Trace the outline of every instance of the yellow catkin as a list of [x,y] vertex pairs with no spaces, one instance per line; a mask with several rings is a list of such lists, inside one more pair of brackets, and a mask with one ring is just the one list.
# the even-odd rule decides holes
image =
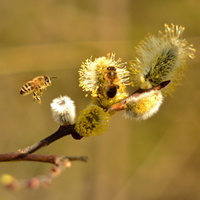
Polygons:
[[165,88],[162,91],[164,95],[171,94],[179,83],[186,65],[186,61],[188,57],[194,58],[194,54],[195,50],[192,45],[188,45],[187,41],[181,37],[185,27],[174,25],[169,26],[165,24],[165,31],[163,32],[160,31],[158,36],[151,35],[149,34],[136,48],[136,59],[132,60],[128,69],[130,70],[130,84],[135,87],[139,87],[143,89],[147,89],[159,84],[164,81],[171,80],[170,84]]
[[105,129],[108,122],[109,116],[108,112],[105,111],[100,107],[96,105],[89,105],[86,109],[82,110],[78,117],[75,127],[75,129],[79,134],[80,135],[84,137],[97,135],[103,133],[103,132]]
[[163,96],[160,90],[151,90],[150,92],[146,92],[142,93],[138,96],[128,98],[126,102],[126,110],[125,115],[127,118],[134,119],[139,121],[141,120],[145,120],[151,117],[152,116],[156,113],[157,113],[163,101]]
[[[101,107],[105,108],[105,109],[114,103],[126,97],[127,97],[126,87],[129,83],[129,72],[126,68],[126,63],[122,63],[120,58],[116,60],[115,58],[115,54],[111,53],[113,54],[108,54],[107,57],[103,57],[95,58],[94,60],[90,59],[88,59],[84,62],[82,64],[79,71],[80,78],[79,79],[80,87],[82,87],[83,91],[90,93],[92,98],[93,98],[93,103],[96,104]],[[109,92],[113,93],[112,96],[107,95]]]

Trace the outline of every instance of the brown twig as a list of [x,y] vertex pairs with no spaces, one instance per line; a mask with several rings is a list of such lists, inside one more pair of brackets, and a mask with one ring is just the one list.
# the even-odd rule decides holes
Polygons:
[[[72,135],[74,137],[75,134],[76,138],[76,139],[80,139],[83,137],[79,136],[80,137],[76,136],[79,134],[74,130],[74,125],[71,125],[66,127],[64,126],[60,126],[58,130],[54,133],[46,138],[38,142],[23,149],[21,149],[16,152],[7,153],[3,154],[0,154],[0,162],[9,161],[15,161],[19,160],[32,159],[31,155],[28,155],[35,152],[43,147],[47,146],[59,139],[63,137],[68,135]],[[36,156],[35,154],[33,157]],[[34,160],[32,161],[37,161],[35,160]],[[41,158],[42,160],[42,157]]]
[[38,150],[43,147],[47,146],[59,139],[65,136],[70,135],[75,139],[79,139],[83,138],[74,130],[74,125],[71,125],[67,126],[60,126],[58,130],[54,133],[46,138],[34,144],[23,149],[17,150],[21,153],[28,154],[30,154]]
[[71,161],[82,161],[86,162],[87,161],[87,157],[85,156],[76,157],[70,156],[64,156],[50,155],[32,154],[26,154],[14,152],[10,153],[4,154],[0,154],[0,162],[18,161],[27,161],[44,162],[49,163],[57,165],[62,160],[67,159]]
[[37,177],[33,177],[29,179],[25,180],[17,180],[13,177],[10,175],[4,175],[2,179],[2,182],[7,188],[12,189],[22,188],[26,187],[31,188],[36,188],[42,186],[46,186],[50,184],[54,178],[61,174],[62,171],[68,167],[71,166],[71,161],[82,161],[86,162],[88,157],[84,156],[77,157],[69,156],[47,155],[35,154],[31,154],[33,153],[45,146],[49,145],[59,139],[65,136],[70,135],[75,139],[81,139],[82,137],[75,131],[74,126],[75,125],[70,125],[68,126],[60,126],[58,130],[56,132],[49,136],[44,139],[43,139],[38,142],[23,149],[19,150],[15,152],[0,154],[0,162],[19,161],[26,161],[43,162],[53,164],[54,166],[49,174],[43,175]]
[[9,157],[3,157],[4,161],[33,161],[49,163],[54,164],[49,173],[47,174],[34,177],[24,180],[18,180],[16,179],[12,176],[8,174],[4,174],[1,181],[8,189],[12,189],[12,190],[16,189],[29,188],[34,189],[40,187],[45,187],[49,186],[52,182],[53,179],[57,177],[67,168],[71,167],[71,161],[82,161],[86,162],[87,161],[87,157],[83,156],[77,157],[67,156],[47,155],[26,154],[21,154],[21,156],[15,157],[15,159],[10,160]]
[[[61,138],[68,135],[78,135],[78,134],[74,129],[74,125],[71,125],[66,127],[64,126],[60,126],[58,130],[54,133],[46,138],[38,142],[23,149],[21,149],[16,152],[7,153],[3,154],[0,154],[0,162],[17,161],[30,161],[47,162],[55,164],[54,161],[55,157],[59,157],[58,156],[48,155],[40,155],[36,154],[30,155],[34,152],[35,152],[43,147],[44,147]],[[83,137],[79,136],[79,138],[77,137],[76,139],[80,139]]]

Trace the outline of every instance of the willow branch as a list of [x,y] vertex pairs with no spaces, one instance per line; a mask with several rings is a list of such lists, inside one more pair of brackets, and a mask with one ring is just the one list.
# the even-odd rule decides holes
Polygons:
[[49,163],[57,165],[62,161],[66,159],[68,159],[70,161],[82,161],[86,162],[87,161],[87,157],[85,156],[74,157],[72,156],[64,156],[50,155],[32,154],[21,154],[13,152],[14,153],[0,154],[0,162],[18,161],[29,161],[42,162]]
[[71,156],[46,155],[36,154],[31,154],[33,153],[45,146],[49,145],[59,139],[65,136],[70,135],[75,139],[79,139],[83,138],[74,130],[74,125],[73,125],[66,126],[60,126],[58,130],[56,132],[42,140],[38,142],[23,149],[19,150],[15,152],[0,154],[0,162],[19,161],[30,161],[48,163],[55,165],[53,167],[48,174],[29,178],[30,179],[24,180],[18,180],[16,179],[12,176],[8,174],[4,174],[1,179],[2,184],[6,187],[10,189],[17,189],[26,187],[27,188],[33,188],[44,187],[49,186],[53,179],[60,175],[65,169],[71,166],[71,161],[81,161],[86,162],[88,157],[84,156],[75,157]]
[[[63,137],[68,135],[72,135],[73,138],[77,139],[81,139],[82,137],[78,135],[78,134],[74,129],[74,125],[69,125],[71,126],[60,126],[58,130],[56,132],[42,140],[38,142],[23,149],[21,149],[15,152],[0,154],[0,162],[17,161],[32,161],[43,162],[47,162],[55,164],[55,158],[58,158],[58,156],[46,155],[30,155],[45,146],[49,145],[59,139]],[[79,159],[83,161],[84,160],[83,157],[79,157]]]
[[71,125],[67,126],[60,126],[58,130],[56,132],[42,140],[34,144],[23,149],[20,149],[19,152],[25,154],[30,154],[42,148],[43,147],[47,146],[59,139],[65,136],[70,135],[75,139],[79,139],[83,138],[74,130],[74,125]]
[[[9,174],[4,174],[1,178],[1,183],[6,187],[13,190],[25,188],[29,188],[33,189],[41,187],[46,187],[50,185],[54,179],[60,175],[65,169],[70,167],[72,161],[81,161],[85,162],[87,161],[87,157],[83,156],[78,157],[68,156],[47,155],[27,154],[22,154],[18,157],[11,155],[15,153],[11,153],[9,154],[1,154],[0,156],[0,160],[7,161],[32,161],[49,163],[54,165],[51,169],[49,173],[42,175],[29,178],[25,180],[18,180],[11,175]],[[13,159],[9,159],[13,157],[15,158]]]

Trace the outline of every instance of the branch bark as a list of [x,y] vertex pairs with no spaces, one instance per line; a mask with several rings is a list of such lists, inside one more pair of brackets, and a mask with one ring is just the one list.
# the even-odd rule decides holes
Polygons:
[[57,165],[62,161],[66,159],[68,159],[70,161],[82,161],[86,162],[87,161],[87,157],[85,156],[74,157],[72,156],[64,156],[50,155],[32,154],[26,154],[18,153],[12,152],[14,153],[0,154],[0,162],[18,161],[29,161],[42,162],[49,163]]
[[41,186],[46,186],[50,184],[54,178],[61,174],[62,171],[70,166],[71,166],[71,161],[81,161],[86,162],[88,157],[84,156],[78,156],[80,157],[72,156],[65,156],[51,155],[31,154],[46,146],[65,136],[70,135],[75,139],[81,139],[82,137],[75,131],[74,126],[75,125],[70,125],[68,126],[60,126],[58,130],[56,132],[49,136],[43,139],[38,142],[23,149],[19,150],[15,152],[0,154],[0,162],[19,161],[29,161],[49,163],[54,165],[54,166],[48,174],[31,178],[26,180],[16,180],[15,178],[8,174],[4,174],[2,179],[1,177],[1,180],[2,184],[6,187],[13,190],[14,189],[25,188],[23,187],[32,188],[37,188]]
[[68,135],[72,135],[73,138],[78,140],[82,138],[74,129],[74,125],[71,125],[67,126],[60,126],[58,130],[56,132],[49,136],[44,139],[40,140],[42,141],[37,142],[34,144],[23,149],[18,150],[20,153],[29,154],[33,153],[38,150],[42,148],[43,147],[47,146],[59,139],[63,137]]

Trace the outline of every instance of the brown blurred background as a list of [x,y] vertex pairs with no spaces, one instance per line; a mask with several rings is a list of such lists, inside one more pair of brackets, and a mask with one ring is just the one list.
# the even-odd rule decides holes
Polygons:
[[[0,152],[3,153],[13,151],[30,145],[54,132],[58,128],[52,119],[49,105],[53,98],[63,95],[68,95],[76,102],[77,112],[84,108],[90,101],[78,86],[78,70],[82,62],[91,56],[95,57],[104,56],[110,52],[116,53],[116,58],[121,57],[124,62],[132,59],[134,55],[134,48],[144,37],[149,32],[157,34],[158,30],[164,30],[163,23],[173,23],[187,27],[184,36],[197,50],[195,59],[188,62],[188,69],[181,85],[173,96],[166,99],[158,114],[147,121],[137,122],[126,120],[122,117],[122,113],[117,114],[113,117],[107,130],[103,135],[91,137],[76,141],[70,137],[66,137],[39,151],[38,153],[77,156],[86,154],[89,158],[87,163],[76,162],[59,177],[53,183],[49,189],[27,190],[11,192],[0,186],[1,199],[8,200],[60,199],[79,200],[177,200],[200,200],[200,108],[199,91],[200,77],[199,59],[200,10],[200,0],[170,0],[166,1],[152,0],[115,0],[92,0],[56,0],[27,1],[23,0],[0,0],[0,104],[1,116],[0,125],[1,129]],[[44,94],[42,105],[38,105],[30,96],[23,97],[19,95],[19,90],[24,83],[36,76],[46,74],[58,77]],[[11,163],[0,163],[0,174],[9,173],[18,178],[26,178],[39,175],[48,172],[51,166],[47,164],[25,162]]]

